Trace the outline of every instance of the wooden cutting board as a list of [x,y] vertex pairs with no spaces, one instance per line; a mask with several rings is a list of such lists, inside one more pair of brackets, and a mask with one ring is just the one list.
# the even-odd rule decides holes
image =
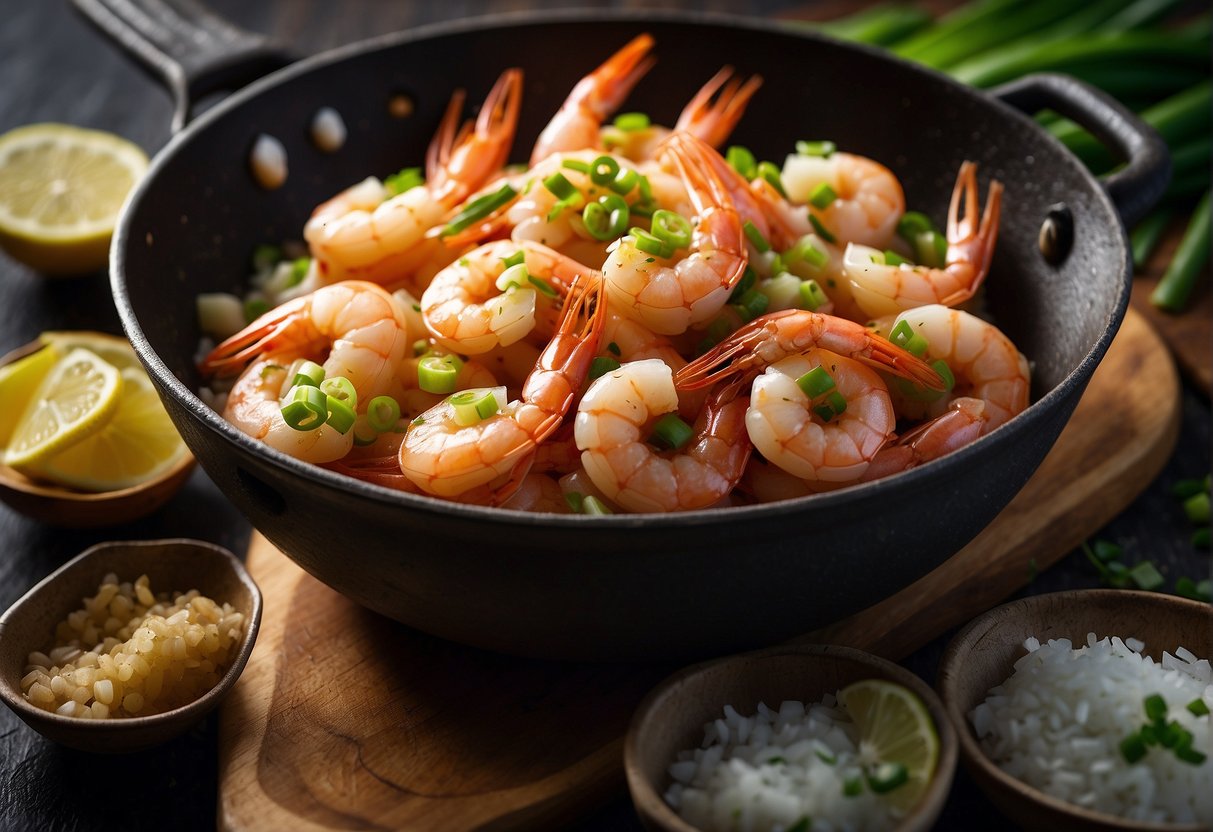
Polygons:
[[[220,712],[220,824],[224,828],[244,830],[543,828],[575,819],[623,789],[622,739],[635,704],[674,667],[557,664],[496,655],[437,640],[367,611],[312,578],[256,534],[247,561],[265,596],[262,629],[250,663]],[[1180,391],[1175,368],[1160,338],[1140,315],[1131,312],[1056,447],[1020,494],[978,538],[939,568],[887,601],[801,640],[843,643],[896,659],[999,602],[1029,580],[1033,569],[1045,569],[1121,511],[1161,471],[1178,435]],[[1122,383],[1132,376],[1150,378],[1149,397],[1125,395],[1139,387]]]

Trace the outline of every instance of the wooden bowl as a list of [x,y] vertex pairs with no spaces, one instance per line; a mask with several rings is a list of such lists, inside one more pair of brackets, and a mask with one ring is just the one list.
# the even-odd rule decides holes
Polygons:
[[989,690],[1012,676],[1014,662],[1026,653],[1023,643],[1030,636],[1040,640],[1068,638],[1077,644],[1085,644],[1087,635],[1134,637],[1146,643],[1144,652],[1159,661],[1163,650],[1173,652],[1180,644],[1203,658],[1213,653],[1213,606],[1165,594],[1119,590],[1078,590],[1029,597],[1000,606],[975,619],[950,642],[939,669],[938,687],[959,737],[961,755],[965,766],[992,802],[1005,814],[1026,829],[1083,832],[1098,830],[1197,832],[1204,826],[1134,822],[1082,808],[1043,793],[1006,773],[983,754],[967,716],[986,697]]
[[[54,741],[80,750],[103,753],[122,753],[146,749],[184,733],[218,704],[240,675],[252,651],[260,625],[262,603],[261,592],[240,561],[227,549],[208,543],[183,538],[151,541],[105,543],[93,546],[42,580],[0,616],[0,698],[28,725]],[[163,713],[140,717],[97,720],[67,717],[35,707],[26,701],[20,687],[30,651],[44,650],[52,640],[56,625],[80,605],[83,598],[95,595],[104,575],[111,572],[130,582],[147,573],[153,591],[187,591],[192,588],[220,603],[228,602],[245,616],[245,634],[230,666],[213,689],[187,705]]]
[[[75,528],[96,528],[126,523],[150,514],[174,496],[187,480],[195,465],[195,458],[187,449],[177,462],[153,479],[125,489],[103,492],[87,492],[43,481],[34,480],[0,463],[0,499],[16,511],[46,524]],[[0,358],[0,366],[27,356],[46,346],[47,341],[39,340],[18,348]],[[94,332],[75,333],[93,339],[103,339],[130,348],[125,339]],[[51,333],[52,336],[70,337],[73,333]],[[132,351],[130,358],[132,365],[138,365]]]
[[771,648],[696,665],[676,673],[657,686],[638,707],[625,738],[624,759],[628,784],[639,817],[647,829],[668,832],[695,832],[661,797],[671,780],[667,771],[679,751],[700,746],[704,724],[720,717],[723,705],[731,705],[742,715],[754,714],[760,701],[776,707],[783,700],[814,702],[852,683],[873,678],[889,680],[910,689],[924,702],[934,721],[941,742],[936,772],[924,797],[896,828],[900,832],[920,832],[931,828],[945,803],[956,767],[958,739],[935,692],[912,673],[888,661],[856,649],[830,645],[802,645]]

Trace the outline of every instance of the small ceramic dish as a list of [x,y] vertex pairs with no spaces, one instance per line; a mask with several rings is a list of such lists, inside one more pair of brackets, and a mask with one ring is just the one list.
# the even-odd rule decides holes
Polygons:
[[[28,725],[54,741],[81,750],[102,753],[132,752],[157,745],[185,732],[217,705],[241,674],[252,651],[261,621],[262,597],[258,587],[235,555],[218,545],[183,538],[150,541],[102,543],[87,550],[42,580],[0,616],[0,698]],[[220,603],[228,602],[245,616],[245,634],[232,661],[216,686],[189,704],[163,713],[140,717],[95,720],[63,716],[34,707],[25,700],[20,686],[30,651],[44,650],[52,639],[57,625],[86,598],[95,595],[105,574],[112,572],[131,582],[146,573],[154,592],[196,590]]]
[[692,666],[669,677],[648,694],[635,713],[625,739],[624,760],[628,784],[638,814],[647,829],[668,832],[696,832],[661,797],[671,781],[667,770],[680,750],[698,747],[703,737],[703,725],[720,717],[724,705],[730,705],[743,715],[754,714],[760,701],[774,707],[784,700],[815,702],[857,681],[876,678],[895,682],[914,692],[927,706],[939,735],[940,749],[936,772],[926,793],[911,813],[895,828],[900,832],[922,832],[931,828],[943,807],[952,782],[957,760],[957,742],[954,730],[933,690],[914,674],[889,661],[855,649],[828,645],[779,646]]
[[[31,479],[0,463],[0,499],[18,512],[41,522],[57,526],[75,528],[96,528],[121,524],[146,516],[164,504],[184,485],[195,465],[195,458],[186,450],[174,464],[151,480],[128,488],[104,492],[88,492]],[[50,333],[65,339],[76,336],[86,339],[89,346],[109,342],[126,347],[125,339],[94,332]],[[33,353],[47,345],[47,341],[39,340],[18,348],[0,358],[0,367]],[[132,352],[129,361],[138,364]]]
[[1203,658],[1213,654],[1213,606],[1160,593],[1119,590],[1078,590],[1029,597],[997,607],[974,620],[951,641],[940,665],[938,686],[948,714],[958,732],[962,761],[982,790],[1001,811],[1026,829],[1065,832],[1148,832],[1198,832],[1204,826],[1134,822],[1082,808],[1046,794],[1005,773],[982,752],[967,715],[985,699],[990,689],[1004,682],[1014,671],[1013,663],[1025,654],[1024,641],[1033,636],[1043,643],[1048,639],[1067,638],[1079,645],[1086,644],[1087,635],[1133,637],[1145,642],[1144,652],[1158,661],[1164,651],[1172,652],[1181,645]]

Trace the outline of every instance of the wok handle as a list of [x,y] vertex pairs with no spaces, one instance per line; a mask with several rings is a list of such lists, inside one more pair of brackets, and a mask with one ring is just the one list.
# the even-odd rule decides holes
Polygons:
[[239,28],[218,17],[192,0],[71,0],[79,12],[167,85],[174,100],[173,133],[181,130],[191,118],[194,106],[201,97],[214,91],[235,89],[292,61],[288,53],[265,37]]
[[1103,184],[1127,228],[1135,225],[1160,199],[1170,179],[1171,165],[1167,146],[1157,131],[1112,97],[1072,77],[1054,74],[1034,74],[998,87],[990,91],[994,97],[1029,115],[1048,108],[1074,121],[1108,146],[1127,163],[1123,168],[1104,177]]

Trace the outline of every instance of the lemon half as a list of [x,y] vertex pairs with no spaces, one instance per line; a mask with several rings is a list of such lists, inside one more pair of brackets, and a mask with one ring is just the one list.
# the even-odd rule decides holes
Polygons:
[[100,269],[106,264],[110,238],[126,196],[147,169],[148,157],[137,145],[110,133],[45,122],[14,129],[0,136],[0,245],[13,257],[46,274],[79,274]]

